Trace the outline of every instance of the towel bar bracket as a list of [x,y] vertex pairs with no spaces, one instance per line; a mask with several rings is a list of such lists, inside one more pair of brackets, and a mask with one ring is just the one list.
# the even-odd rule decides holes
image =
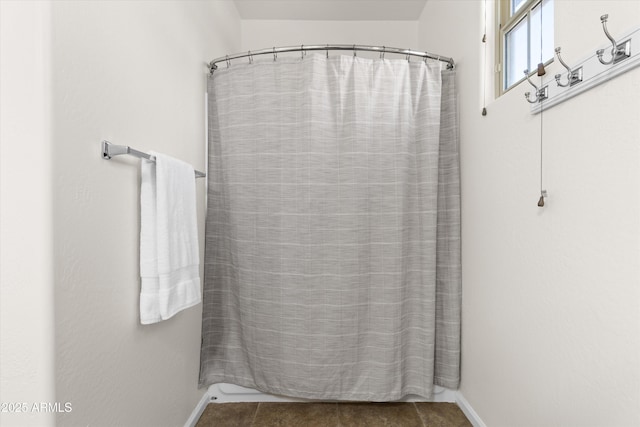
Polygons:
[[128,154],[128,148],[130,147],[124,146],[111,144],[110,142],[106,141],[102,141],[102,157],[107,160],[113,158],[111,157],[124,154]]

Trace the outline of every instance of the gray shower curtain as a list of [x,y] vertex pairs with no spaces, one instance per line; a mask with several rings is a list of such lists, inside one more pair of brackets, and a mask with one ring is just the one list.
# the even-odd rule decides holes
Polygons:
[[388,401],[412,394],[430,398],[434,384],[456,389],[459,382],[461,273],[460,268],[460,199],[458,137],[454,74],[439,61],[373,60],[350,56],[311,55],[221,66],[208,81],[209,162],[200,387],[224,381],[275,394],[317,399]]

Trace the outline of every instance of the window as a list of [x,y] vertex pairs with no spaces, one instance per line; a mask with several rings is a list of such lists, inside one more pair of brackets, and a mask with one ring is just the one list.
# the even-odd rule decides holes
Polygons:
[[553,32],[554,24],[554,7],[553,0],[499,0],[498,15],[498,41],[497,72],[499,95],[505,92],[523,80],[524,76],[523,70],[535,71],[539,62],[547,64],[553,60],[554,52]]

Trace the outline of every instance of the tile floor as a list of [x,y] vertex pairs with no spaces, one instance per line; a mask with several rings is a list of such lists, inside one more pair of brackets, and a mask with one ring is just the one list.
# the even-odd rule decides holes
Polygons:
[[259,403],[237,403],[209,404],[203,413],[196,427],[314,427],[471,427],[471,424],[455,403],[431,403],[425,402],[407,403]]

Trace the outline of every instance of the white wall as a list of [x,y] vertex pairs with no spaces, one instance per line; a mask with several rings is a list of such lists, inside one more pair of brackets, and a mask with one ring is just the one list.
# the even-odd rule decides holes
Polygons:
[[[242,51],[255,50],[277,46],[288,46],[320,44],[349,44],[382,45],[393,47],[415,47],[418,43],[418,21],[335,21],[265,20],[242,20]],[[378,55],[365,52],[358,52],[357,55],[364,57],[378,57]],[[351,54],[348,52],[329,51],[329,55],[346,54]]]
[[[73,403],[73,412],[57,415],[58,426],[96,425],[157,426],[183,425],[204,391],[197,389],[201,318],[201,305],[191,308],[160,324],[142,327],[139,322],[139,160],[125,156],[106,161],[100,157],[100,142],[105,139],[145,151],[156,150],[188,161],[198,169],[205,170],[204,95],[208,60],[239,48],[239,20],[234,5],[228,2],[174,1],[56,1],[52,3],[53,27],[53,165],[55,281],[56,400]],[[204,218],[204,180],[197,180],[200,244],[203,248]]]
[[[494,101],[492,87],[487,88],[488,115],[482,118],[482,66],[483,2],[428,0],[420,21],[420,48],[453,56],[457,63],[461,136],[463,251],[463,334],[462,393],[488,426],[640,426],[640,141],[640,69],[636,69],[544,112],[544,187],[550,192],[545,209],[538,208],[540,115],[530,115],[523,93],[531,89],[526,82]],[[563,58],[572,63],[606,43],[599,17],[608,12],[610,31],[615,35],[640,24],[640,1],[579,1],[555,0],[555,46],[562,46]],[[562,70],[557,61],[546,70],[550,76]],[[487,70],[493,70],[493,49],[489,50]],[[493,4],[490,0],[488,16],[493,18]],[[489,33],[490,48],[495,38]]]
[[52,207],[51,180],[50,83],[50,9],[46,2],[1,1],[0,6],[0,156],[0,335],[0,402],[28,403],[28,413],[0,412],[0,426],[53,426],[53,414],[30,411],[33,403],[54,402],[53,303],[52,259],[53,255],[51,217]]

